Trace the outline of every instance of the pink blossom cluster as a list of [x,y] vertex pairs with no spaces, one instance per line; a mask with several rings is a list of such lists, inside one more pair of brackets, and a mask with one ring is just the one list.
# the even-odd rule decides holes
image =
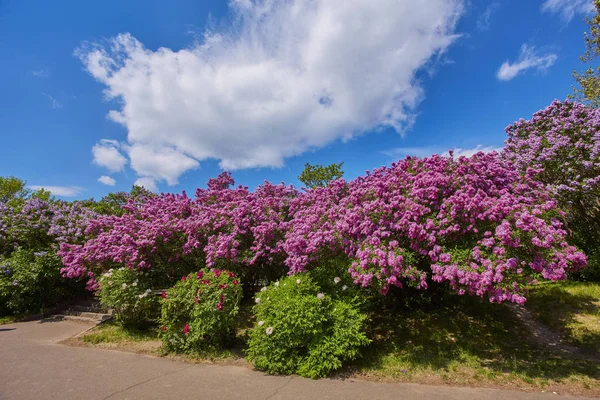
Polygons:
[[422,159],[408,158],[350,181],[336,180],[325,187],[300,192],[290,186],[265,183],[253,191],[241,186],[231,188],[234,182],[228,172],[210,180],[207,189],[198,189],[194,200],[182,195],[164,194],[148,198],[144,203],[128,203],[122,216],[102,216],[90,221],[85,233],[93,237],[84,244],[62,244],[60,252],[65,266],[63,273],[70,277],[79,277],[119,265],[131,268],[147,269],[171,263],[190,263],[190,272],[201,266],[217,267],[222,260],[229,263],[228,268],[262,268],[286,264],[290,274],[321,267],[328,257],[346,258],[348,271],[356,285],[378,287],[384,295],[391,286],[411,285],[426,290],[429,281],[447,282],[456,292],[488,297],[493,302],[509,301],[523,303],[525,286],[537,279],[559,280],[585,265],[586,257],[565,241],[566,234],[561,221],[563,215],[547,190],[533,178],[536,170],[520,175],[513,164],[496,153],[486,154],[480,153],[470,158],[433,157]]
[[563,215],[548,192],[528,174],[520,175],[512,164],[496,153],[487,154],[479,153],[471,158],[461,157],[457,160],[438,156],[422,159],[408,158],[389,167],[383,167],[347,183],[342,180],[335,181],[325,188],[315,189],[296,199],[291,206],[292,217],[284,245],[288,257],[286,262],[292,273],[317,267],[326,254],[344,253],[350,261],[349,271],[355,284],[366,286],[376,284],[385,295],[390,286],[410,284],[423,289],[427,287],[427,279],[430,275],[435,282],[448,282],[459,294],[468,293],[487,297],[494,302],[510,301],[522,304],[524,287],[537,277],[553,280],[565,279],[567,272],[581,268],[586,264],[586,256],[565,241],[566,233],[560,220]]
[[78,203],[50,202],[36,198],[30,198],[18,207],[12,207],[5,205],[0,205],[0,250],[9,252],[19,247],[35,250],[42,250],[52,248],[57,248],[60,243],[81,243],[87,240],[84,232],[88,225],[88,221],[97,217],[96,213]]
[[600,109],[589,108],[582,104],[555,100],[550,106],[535,113],[530,121],[522,119],[506,128],[508,137],[503,155],[523,171],[532,168],[540,170],[540,178],[555,193],[568,199],[576,195],[592,192],[600,194]]

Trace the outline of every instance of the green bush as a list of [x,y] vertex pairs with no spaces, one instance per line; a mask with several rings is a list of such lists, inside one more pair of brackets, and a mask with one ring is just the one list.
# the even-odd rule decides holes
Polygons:
[[334,289],[328,293],[321,292],[321,288],[306,273],[285,278],[262,289],[256,296],[254,310],[256,317],[256,323],[249,333],[248,359],[259,369],[269,373],[288,374],[296,373],[302,376],[313,378],[325,377],[331,372],[341,367],[343,362],[358,357],[360,346],[367,345],[370,341],[364,332],[366,316],[360,309],[352,290],[338,278],[332,281]]
[[160,313],[158,296],[152,294],[151,282],[147,274],[137,270],[122,267],[114,270],[110,269],[100,277],[98,295],[102,305],[113,310],[117,322],[126,327],[143,328],[156,322]]
[[171,352],[194,354],[221,349],[235,337],[236,317],[238,313],[242,290],[238,280],[233,273],[223,270],[217,270],[204,269],[185,277],[172,288],[163,293],[161,319],[161,335],[164,350]]
[[5,259],[0,259],[0,315],[34,313],[55,306],[61,301],[67,299],[83,289],[83,285],[73,280],[63,278],[60,273],[62,265],[61,260],[54,251],[43,251],[35,252],[30,250],[18,249]]

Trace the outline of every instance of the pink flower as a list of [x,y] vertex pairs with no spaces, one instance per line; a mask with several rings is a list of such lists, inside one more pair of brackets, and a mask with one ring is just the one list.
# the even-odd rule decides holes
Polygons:
[[166,326],[162,326],[161,329],[162,332],[164,332],[168,329],[167,328]]
[[216,308],[216,309],[220,311],[221,310],[223,309],[223,304],[224,303],[221,302],[217,303]]
[[199,280],[203,278],[204,274],[204,271],[198,271],[196,275]]
[[190,331],[190,328],[188,324],[185,324],[183,331],[186,336]]
[[161,293],[161,297],[164,298],[168,297],[167,296],[167,295],[166,291],[162,291]]

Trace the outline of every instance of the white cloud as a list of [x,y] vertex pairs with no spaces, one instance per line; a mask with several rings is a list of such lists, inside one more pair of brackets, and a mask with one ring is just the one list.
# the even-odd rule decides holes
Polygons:
[[32,71],[32,75],[35,77],[41,78],[45,78],[50,76],[50,72],[47,68],[43,68],[41,69]]
[[490,21],[492,15],[496,10],[499,6],[499,3],[493,2],[487,6],[486,10],[481,14],[477,20],[476,24],[478,31],[485,31],[489,30],[491,24]]
[[560,13],[563,20],[567,23],[571,21],[576,14],[586,14],[591,12],[595,9],[593,0],[546,0],[541,7],[542,12]]
[[530,69],[534,69],[541,72],[545,71],[554,64],[557,58],[557,54],[550,53],[539,55],[534,47],[523,43],[518,60],[516,62],[512,63],[508,60],[503,63],[497,73],[497,79],[507,81],[512,79],[522,72]]
[[134,185],[140,186],[145,188],[150,191],[156,193],[158,192],[158,189],[156,185],[155,179],[148,177],[142,177],[137,179],[134,183]]
[[[478,145],[474,148],[466,149],[457,147],[457,148],[452,149],[453,153],[453,157],[456,158],[463,156],[467,157],[471,157],[476,154],[480,152],[487,153],[495,151],[499,152],[503,150],[503,147],[491,146],[486,146]],[[446,157],[450,155],[448,151],[441,154]]]
[[[449,157],[449,151],[439,147],[400,147],[384,151],[382,153],[396,159],[403,158],[407,156],[412,156],[421,158],[428,157],[435,154],[439,154],[445,157]],[[486,153],[494,151],[500,151],[504,148],[495,146],[487,146],[477,145],[476,147],[467,149],[458,147],[453,148],[453,157],[458,157],[463,156],[470,157],[479,152],[483,152]]]
[[109,176],[100,176],[97,181],[104,184],[104,185],[113,186],[116,184],[116,180],[113,178]]
[[111,40],[108,49],[92,45],[77,51],[88,72],[106,86],[105,94],[110,99],[118,99],[123,106],[109,113],[109,118],[124,125],[128,131],[126,143],[132,167],[140,176],[173,184],[183,172],[199,167],[199,161],[216,158],[224,169],[283,166],[285,158],[382,127],[391,127],[401,133],[414,118],[413,111],[423,96],[423,91],[414,74],[448,48],[456,38],[455,25],[463,10],[463,0],[429,0],[416,7],[413,0],[307,0],[285,1],[263,0],[231,0],[230,5],[234,22],[229,27],[205,32],[202,41],[190,48],[174,51],[167,48],[149,50],[129,34],[122,34]]
[[52,96],[46,93],[41,93],[50,100],[50,106],[52,109],[56,109],[61,108],[63,107],[61,103],[60,103]]
[[92,147],[92,151],[94,164],[106,168],[111,172],[119,172],[123,170],[127,162],[127,160],[120,150],[121,146],[119,142],[114,140],[103,139]]
[[63,197],[74,197],[80,194],[82,190],[82,188],[75,186],[63,186],[41,185],[30,185],[29,188],[35,190],[44,189],[52,193],[53,195]]

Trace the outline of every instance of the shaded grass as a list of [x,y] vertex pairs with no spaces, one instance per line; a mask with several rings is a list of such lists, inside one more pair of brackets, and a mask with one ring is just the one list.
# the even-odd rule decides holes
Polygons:
[[408,300],[382,305],[373,325],[377,327],[371,335],[374,339],[372,345],[363,351],[364,357],[345,371],[356,375],[385,380],[427,383],[447,383],[460,385],[495,386],[528,389],[553,389],[577,393],[593,391],[600,394],[600,366],[596,363],[570,358],[553,353],[530,342],[530,334],[508,308],[502,305],[491,304],[482,299],[445,293],[439,294],[430,299],[416,296],[416,301]]
[[527,306],[537,319],[562,335],[564,341],[570,344],[592,352],[600,353],[600,283],[590,282],[578,282],[566,281],[566,282],[542,284],[532,289],[528,297]]
[[251,304],[243,304],[240,310],[236,335],[228,347],[224,349],[192,354],[174,355],[164,351],[159,336],[159,327],[153,327],[146,329],[126,328],[114,322],[105,323],[96,327],[81,337],[68,340],[65,344],[76,345],[91,345],[97,347],[114,349],[134,352],[144,354],[150,354],[180,359],[193,362],[232,362],[238,360],[243,360],[247,336],[246,332],[253,324],[253,317],[251,311]]
[[2,316],[4,317],[0,317],[0,325],[10,324],[15,322],[21,317],[17,316]]
[[[529,332],[506,306],[489,303],[481,299],[442,292],[421,294],[406,290],[394,298],[394,293],[372,304],[370,337],[374,339],[372,344],[363,350],[363,357],[336,374],[340,377],[360,377],[374,380],[512,388],[528,390],[541,390],[600,396],[600,365],[553,352],[549,349],[537,346]],[[236,338],[227,349],[210,353],[172,356],[162,352],[157,329],[146,331],[128,331],[116,325],[102,325],[80,339],[90,345],[144,353],[148,353],[143,346],[153,343],[152,354],[180,359],[191,362],[205,362],[247,365],[244,359],[248,330],[254,323],[250,304],[244,304],[240,312]],[[546,317],[552,320],[552,306],[548,306]],[[531,297],[543,303],[537,291]],[[542,288],[541,294],[551,289]]]

